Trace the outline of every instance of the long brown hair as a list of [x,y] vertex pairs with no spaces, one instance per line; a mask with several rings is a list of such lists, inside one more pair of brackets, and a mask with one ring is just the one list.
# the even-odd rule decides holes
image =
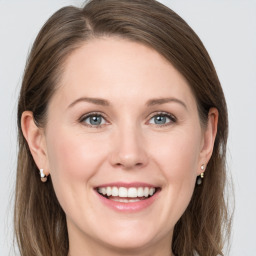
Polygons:
[[65,214],[59,204],[50,177],[47,183],[41,183],[38,173],[38,169],[33,159],[21,129],[21,116],[24,110],[28,110],[33,112],[35,124],[43,128],[47,120],[47,108],[49,100],[57,89],[59,78],[61,77],[64,63],[68,56],[85,42],[92,38],[106,36],[116,36],[144,44],[156,50],[168,60],[187,80],[195,96],[202,125],[207,123],[209,109],[214,106],[219,112],[218,130],[212,156],[207,166],[206,174],[202,186],[196,186],[192,199],[186,210],[174,228],[173,241],[170,241],[174,254],[181,256],[190,256],[197,254],[203,256],[210,256],[223,255],[224,235],[229,235],[230,218],[224,196],[224,189],[226,181],[226,147],[228,131],[227,109],[222,89],[212,62],[207,52],[199,38],[183,19],[170,9],[154,0],[91,0],[82,9],[70,6],[62,8],[50,17],[39,33],[34,43],[27,62],[19,98],[18,111],[19,152],[18,156],[14,220],[16,236],[21,255],[26,256],[30,255],[43,256],[47,255],[60,256],[67,255],[69,249],[67,228]]

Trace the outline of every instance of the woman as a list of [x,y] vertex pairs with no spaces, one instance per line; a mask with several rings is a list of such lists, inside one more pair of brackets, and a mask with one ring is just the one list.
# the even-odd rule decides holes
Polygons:
[[158,2],[151,0],[91,0],[83,8],[65,7],[55,13],[45,24],[35,41],[28,60],[21,89],[18,108],[19,148],[16,192],[15,217],[16,234],[21,255],[171,255],[223,255],[224,234],[228,234],[229,220],[224,198],[225,174],[225,157],[228,125],[225,99],[212,62],[200,40],[192,30],[178,15]]

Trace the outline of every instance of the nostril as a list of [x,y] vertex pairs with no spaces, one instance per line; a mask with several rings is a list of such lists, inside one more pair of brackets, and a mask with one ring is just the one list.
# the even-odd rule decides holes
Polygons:
[[142,167],[144,164],[140,162],[135,163],[132,161],[125,161],[123,162],[119,162],[115,163],[115,166],[118,167],[122,167],[124,169],[128,169],[126,170],[130,169],[133,169],[135,167]]

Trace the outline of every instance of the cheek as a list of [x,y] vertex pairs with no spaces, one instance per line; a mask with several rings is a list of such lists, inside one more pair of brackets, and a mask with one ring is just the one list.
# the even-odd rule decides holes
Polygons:
[[200,152],[200,142],[201,138],[200,133],[200,129],[196,130],[193,130],[189,132],[185,130],[178,130],[173,133],[171,133],[167,136],[157,137],[152,143],[152,147],[153,151],[152,155],[155,160],[161,167],[167,180],[170,182],[180,182],[181,180],[194,178],[196,174],[198,163],[199,156]]
[[[165,228],[163,228],[162,232],[166,231],[167,232],[169,228],[174,226],[180,218],[186,209],[191,199],[195,186],[196,173],[198,164],[198,158],[200,151],[200,128],[198,133],[196,130],[195,133],[188,133],[179,131],[172,134],[167,138],[159,139],[154,142],[154,147],[152,143],[152,149],[155,148],[152,154],[152,157],[160,169],[162,174],[165,178],[165,184],[163,188],[165,192],[165,206],[158,217],[163,220],[165,224]],[[162,147],[159,147],[159,143],[161,143]],[[156,143],[158,143],[158,147],[156,147]]]
[[164,175],[166,181],[166,185],[169,195],[169,197],[173,204],[177,204],[177,208],[180,212],[184,211],[191,197],[194,190],[196,177],[197,174],[198,162],[200,151],[200,146],[201,136],[200,129],[194,129],[190,129],[178,130],[173,133],[169,135],[169,137],[161,140],[160,141],[158,137],[158,143],[161,141],[162,147],[158,146],[158,150],[154,151],[153,155],[155,155],[155,160],[162,171],[163,177]]
[[74,133],[74,131],[62,129],[58,129],[58,132],[54,131],[49,136],[48,147],[49,165],[52,178],[59,182],[65,182],[68,184],[72,183],[72,181],[83,183],[87,181],[94,173],[97,169],[97,166],[101,164],[103,149],[100,153],[98,143],[92,140],[88,139],[88,137],[80,133]]
[[[74,216],[74,209],[77,209],[76,213],[78,220],[83,216],[79,216],[85,211],[84,207],[90,202],[91,184],[90,182],[92,177],[96,174],[104,158],[106,150],[100,144],[100,143],[92,139],[89,139],[87,135],[80,132],[74,132],[74,129],[66,129],[62,127],[56,128],[48,132],[47,150],[49,161],[50,173],[54,189],[59,202],[67,215],[68,216]],[[82,202],[87,202],[87,204],[80,203]]]

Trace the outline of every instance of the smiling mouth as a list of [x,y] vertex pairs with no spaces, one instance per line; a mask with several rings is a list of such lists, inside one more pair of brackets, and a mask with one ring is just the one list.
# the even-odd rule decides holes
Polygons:
[[99,187],[97,188],[97,192],[102,196],[110,200],[119,202],[124,203],[130,203],[137,202],[139,201],[148,199],[154,195],[161,188],[155,187],[130,187],[128,188],[124,187],[120,187],[112,186],[114,187],[107,186],[109,187]]

